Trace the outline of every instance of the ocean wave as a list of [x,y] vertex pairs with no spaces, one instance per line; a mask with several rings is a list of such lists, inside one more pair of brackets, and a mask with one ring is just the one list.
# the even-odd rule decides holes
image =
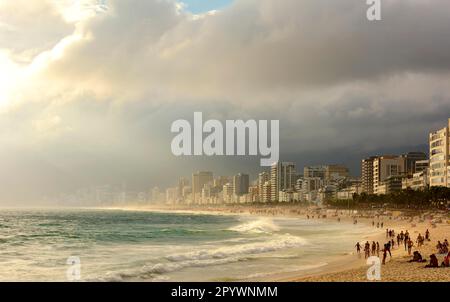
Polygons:
[[227,230],[231,231],[245,233],[254,233],[258,234],[265,233],[272,233],[280,230],[280,228],[274,223],[272,219],[266,218],[262,218],[260,219],[248,222],[232,227]]
[[180,253],[167,256],[164,260],[158,263],[151,264],[147,264],[138,269],[114,273],[110,273],[96,280],[97,281],[110,281],[117,282],[129,280],[142,280],[140,279],[150,280],[161,279],[162,275],[188,268],[203,267],[208,267],[233,263],[255,259],[256,255],[264,253],[274,252],[279,250],[298,247],[308,244],[306,240],[300,237],[284,234],[263,242],[250,243],[209,249],[205,248],[192,252]]
[[192,252],[170,255],[165,258],[173,262],[177,262],[189,260],[223,259],[234,256],[243,255],[258,254],[272,252],[288,248],[293,248],[301,246],[309,243],[303,238],[287,234],[283,235],[280,235],[273,239],[262,242],[251,243],[247,244],[242,244],[211,249],[204,249]]
[[141,280],[143,279],[151,281],[165,281],[169,280],[169,277],[163,275],[165,274],[181,270],[187,268],[204,267],[221,265],[249,260],[249,257],[230,257],[232,258],[222,259],[198,260],[192,260],[175,263],[171,262],[153,264],[145,265],[139,269],[107,274],[103,277],[89,280],[87,281],[116,282],[120,282],[130,280]]

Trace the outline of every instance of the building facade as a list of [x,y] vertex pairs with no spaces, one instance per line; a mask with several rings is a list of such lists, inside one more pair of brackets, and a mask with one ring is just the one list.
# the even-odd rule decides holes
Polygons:
[[271,190],[272,186],[271,181],[267,181],[262,187],[262,192],[260,192],[261,196],[261,200],[264,204],[265,203],[271,202],[272,194],[271,195]]
[[326,168],[326,166],[322,165],[318,165],[316,166],[308,166],[304,167],[304,178],[315,178],[317,177],[323,179],[325,178]]
[[263,194],[264,186],[270,179],[270,174],[267,172],[263,172],[258,174],[258,198],[260,202],[264,202]]
[[373,194],[374,192],[374,188],[373,190],[374,184],[373,185],[374,178],[373,174],[374,162],[376,158],[377,157],[372,157],[364,159],[363,159],[361,163],[361,174],[362,188],[362,192],[369,194]]
[[[373,194],[384,194],[385,190],[378,189],[386,179],[392,176],[397,176],[405,174],[405,161],[404,157],[400,156],[395,156],[388,155],[384,156],[378,157],[373,161]],[[390,189],[386,188],[386,192]],[[401,181],[400,186],[401,188]]]
[[416,161],[415,164],[415,173],[417,173],[428,170],[429,166],[429,160],[427,159],[428,160],[424,160]]
[[350,176],[349,169],[346,167],[342,165],[329,165],[325,166],[325,180],[330,181],[344,178],[348,178]]
[[425,170],[415,173],[414,173],[412,177],[408,177],[403,179],[402,184],[402,189],[405,189],[404,190],[409,188],[415,190],[423,190],[429,186],[429,178],[428,171],[426,168]]
[[202,191],[205,185],[209,183],[213,183],[213,173],[211,172],[197,172],[192,175],[192,193],[194,201],[195,203],[197,200],[197,198],[200,198],[202,194]]
[[405,171],[407,175],[411,176],[418,171],[416,171],[416,162],[419,161],[427,160],[427,155],[423,152],[410,152],[402,156],[405,158]]
[[270,177],[271,185],[271,201],[275,202],[279,200],[279,191],[294,191],[296,183],[297,176],[295,163],[287,162],[278,162],[273,164],[271,168],[271,173]]
[[241,173],[239,173],[233,177],[234,195],[239,196],[241,196],[249,193],[249,175]]
[[442,186],[449,187],[450,185],[448,177],[450,173],[449,158],[449,150],[450,122],[450,118],[448,121],[448,125],[445,127],[429,134],[430,163],[429,164],[429,180],[430,186]]

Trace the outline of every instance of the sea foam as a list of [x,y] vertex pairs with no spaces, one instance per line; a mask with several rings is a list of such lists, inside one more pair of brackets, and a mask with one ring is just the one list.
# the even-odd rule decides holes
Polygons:
[[270,233],[279,231],[280,229],[273,221],[272,219],[266,218],[262,218],[260,219],[243,223],[239,225],[230,228],[227,230],[232,231],[244,233]]

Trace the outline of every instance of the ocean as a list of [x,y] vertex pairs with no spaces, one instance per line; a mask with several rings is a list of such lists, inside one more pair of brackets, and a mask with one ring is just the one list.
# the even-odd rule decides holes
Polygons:
[[254,216],[183,213],[169,213],[142,211],[101,210],[0,210],[0,281],[66,281],[70,280],[91,281],[228,281],[263,278],[272,275],[299,271],[305,273],[325,267],[335,257],[351,253],[356,241],[363,241],[363,235],[371,229],[367,226],[326,221],[284,217],[264,218]]

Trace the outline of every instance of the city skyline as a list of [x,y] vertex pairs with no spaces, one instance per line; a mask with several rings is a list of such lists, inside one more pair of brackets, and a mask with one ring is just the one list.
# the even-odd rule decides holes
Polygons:
[[[101,205],[148,204],[157,203],[194,205],[201,204],[258,203],[281,202],[305,202],[320,203],[330,200],[347,200],[354,199],[355,194],[385,195],[407,189],[420,190],[435,186],[450,186],[447,180],[450,173],[450,163],[448,159],[450,136],[450,117],[445,127],[438,130],[432,130],[429,134],[429,153],[413,151],[398,155],[389,154],[375,155],[361,159],[361,173],[359,177],[352,176],[347,166],[336,164],[325,164],[306,166],[299,170],[295,163],[279,161],[262,171],[253,180],[245,171],[232,175],[217,175],[212,171],[200,171],[192,173],[191,183],[185,176],[180,177],[176,186],[161,190],[157,185],[147,192],[128,192],[123,188],[112,193],[109,185],[91,188],[91,195],[84,190],[78,191],[85,195],[82,199],[89,204],[89,197]],[[73,194],[63,198],[76,200]]]

